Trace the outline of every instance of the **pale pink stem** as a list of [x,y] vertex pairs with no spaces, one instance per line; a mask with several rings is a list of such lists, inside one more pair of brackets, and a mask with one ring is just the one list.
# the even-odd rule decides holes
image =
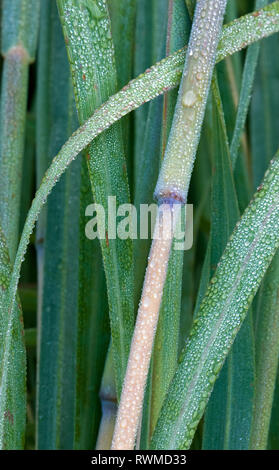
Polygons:
[[112,450],[130,450],[134,449],[136,437],[141,415],[145,388],[152,350],[158,319],[164,284],[166,276],[169,256],[171,248],[174,228],[180,211],[173,208],[179,209],[181,204],[162,204],[159,209],[156,221],[155,230],[156,238],[153,239],[140,303],[133,337],[130,352],[126,374],[121,396],[112,444]]

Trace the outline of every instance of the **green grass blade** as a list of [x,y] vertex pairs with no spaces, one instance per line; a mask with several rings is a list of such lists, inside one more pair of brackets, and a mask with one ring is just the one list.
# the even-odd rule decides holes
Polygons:
[[[230,143],[239,124],[237,120],[239,109],[241,112],[241,119],[244,119],[242,104],[245,106],[244,100],[247,99],[246,88],[246,82],[243,81],[242,91],[240,93],[241,84],[242,62],[242,55],[238,53],[233,56],[227,58],[217,66],[220,88],[226,121],[227,132]],[[248,171],[249,151],[249,147],[247,135],[242,129],[239,134],[239,140],[237,144],[237,156],[239,153],[239,158],[233,161],[234,176],[237,193],[240,212],[242,213],[247,206],[253,193],[250,187],[250,183]],[[237,4],[231,2],[227,12],[227,19],[234,19],[237,15]],[[238,150],[241,141],[241,146]]]
[[79,297],[77,363],[76,402],[75,429],[75,449],[90,449],[94,447],[97,436],[101,414],[101,405],[99,395],[99,391],[107,347],[110,335],[105,275],[103,268],[100,245],[98,240],[90,240],[86,237],[85,230],[87,220],[84,216],[86,207],[92,203],[92,192],[85,157],[82,161],[80,205],[80,243],[79,266]]
[[116,2],[113,0],[109,0],[108,2],[111,21],[112,34],[115,51],[115,56],[119,88],[122,88],[132,78],[133,62],[134,34],[136,6],[136,0],[119,0]]
[[257,192],[235,229],[226,247],[200,308],[184,350],[177,371],[171,384],[159,418],[152,442],[152,447],[159,449],[173,448],[180,449],[189,447],[199,421],[202,416],[216,379],[236,335],[245,317],[253,298],[279,244],[278,232],[279,218],[279,201],[278,197],[279,177],[279,162],[277,154],[265,176],[261,190]]
[[275,151],[278,144],[278,131],[279,120],[277,111],[279,104],[279,98],[277,93],[279,81],[279,64],[272,60],[272,54],[279,44],[279,39],[278,34],[263,41],[260,53],[259,65],[256,77],[251,106],[251,118],[250,123],[251,139],[252,161],[254,188],[260,184],[263,174],[267,167],[270,157]]
[[[84,0],[68,1],[58,1],[64,34],[67,38],[67,47],[72,73],[79,119],[81,123],[117,89],[116,69],[114,65],[114,54],[107,8],[103,0],[90,4]],[[118,238],[114,240],[100,239],[106,276],[110,316],[115,369],[118,394],[120,394],[125,372],[134,321],[133,304],[133,264],[132,243],[131,239],[123,240]],[[108,196],[116,196],[116,212],[119,205],[129,202],[129,193],[126,168],[120,123],[117,123],[102,135],[97,142],[92,143],[88,152],[88,164],[89,174],[94,200],[97,204],[101,204],[107,215],[108,205]],[[78,53],[81,49],[84,51],[82,56]],[[108,221],[106,221],[106,231],[108,231]],[[75,34],[78,28],[79,34]]]
[[10,311],[7,307],[7,288],[10,278],[11,271],[10,260],[14,261],[18,240],[20,216],[21,179],[24,148],[25,119],[26,115],[28,74],[29,63],[34,60],[36,44],[39,9],[39,4],[33,1],[29,2],[13,0],[9,2],[5,0],[2,5],[3,9],[1,21],[1,52],[4,58],[3,76],[1,84],[0,161],[0,173],[1,263],[1,315],[0,378],[0,449],[23,449],[26,419],[26,355],[23,340],[23,324],[19,299],[16,300]]
[[24,445],[26,418],[26,355],[23,337],[23,323],[20,302],[18,298],[10,315],[7,314],[6,302],[7,290],[10,280],[11,272],[11,268],[7,246],[2,228],[0,226],[0,449],[12,450],[23,449]]
[[75,449],[90,449],[94,447],[97,436],[101,412],[101,405],[99,397],[99,391],[106,352],[110,335],[108,311],[105,276],[103,268],[100,245],[98,240],[90,240],[86,237],[85,230],[87,220],[84,216],[86,208],[92,201],[92,192],[88,172],[86,160],[83,155],[82,163],[80,205],[79,286],[77,364],[75,431]]
[[235,52],[240,50],[252,43],[257,41],[257,37],[266,37],[272,34],[271,30],[277,29],[279,20],[278,16],[279,10],[279,5],[277,1],[268,5],[264,8],[255,12],[243,16],[231,22],[223,28],[223,33],[220,40],[218,48],[220,52],[217,56],[220,61],[227,56],[231,55]]
[[[67,171],[55,188],[49,199],[46,214],[44,253],[42,308],[38,326],[40,330],[38,355],[39,357],[37,391],[37,448],[42,449],[73,449],[75,425],[75,398],[77,331],[78,271],[78,261],[79,257],[78,246],[80,160],[78,160]],[[48,128],[49,132],[48,161],[54,155],[76,126],[74,99],[65,46],[55,3],[51,3],[49,11],[49,23],[51,34],[50,42],[51,51],[49,80],[46,85],[50,89],[46,92],[49,97]]]
[[[80,212],[79,231],[79,277],[77,340],[75,407],[75,426],[74,449],[91,449],[95,446],[101,414],[101,405],[99,395],[99,391],[109,337],[109,326],[106,284],[100,247],[98,240],[90,240],[86,237],[85,228],[88,220],[85,216],[86,207],[92,203],[92,189],[88,169],[87,159],[89,155],[89,150],[82,156],[81,171]],[[88,67],[92,69],[92,73],[84,74],[82,69],[78,70],[73,84],[79,87],[75,94],[79,120],[82,124],[95,110],[95,100],[99,100],[98,90],[95,84],[96,57],[92,55],[88,57]],[[91,145],[90,152],[94,153],[98,148],[97,143]],[[100,153],[104,147],[100,143],[98,152]],[[75,45],[75,41],[70,41],[69,46]],[[83,7],[87,4],[79,2]],[[71,3],[66,3],[67,9]],[[83,31],[88,34],[88,28]],[[70,64],[72,68],[73,72],[74,64]],[[85,53],[90,54],[90,49]],[[98,6],[95,14],[98,14]]]
[[[69,350],[69,340],[73,341],[69,355],[72,365],[64,370],[60,367],[57,380],[53,377],[54,386],[65,383],[72,376],[72,385],[65,392],[65,387],[42,388],[41,402],[44,406],[44,395],[48,394],[55,403],[51,410],[46,405],[42,412],[40,427],[40,446],[88,449],[94,447],[100,416],[100,403],[98,395],[101,374],[104,361],[100,360],[104,353],[108,340],[108,322],[106,312],[105,284],[98,243],[86,239],[84,228],[86,221],[84,215],[86,206],[92,202],[87,168],[84,160],[81,175],[83,189],[80,194],[81,215],[80,220],[80,245],[75,260],[79,260],[80,267],[73,271],[65,269],[67,263],[71,263],[73,250],[65,243],[63,251],[52,253],[52,257],[46,256],[45,265],[45,272],[51,270],[51,260],[62,268],[56,277],[57,289],[55,284],[52,292],[50,284],[53,276],[49,275],[44,296],[44,312],[45,338],[56,325],[61,331],[61,338],[65,340],[63,344],[57,344],[57,331],[51,339],[53,346],[63,352]],[[49,163],[50,154],[54,151],[55,139],[60,138],[49,118],[50,114],[57,125],[60,121],[55,118],[61,118],[67,103],[72,97],[67,92],[67,88],[71,91],[71,78],[55,2],[43,2],[39,59],[37,105],[38,109],[37,130],[37,179],[39,183]],[[53,224],[55,240],[61,240],[63,221],[65,221],[64,241],[67,242],[66,224],[69,217],[75,217],[75,222],[68,232],[73,244],[77,242],[75,232],[79,224],[77,209],[73,207],[78,196],[78,181],[80,170],[79,165],[70,170],[50,203],[48,214],[48,227],[46,239],[46,213],[41,213],[37,227],[37,244],[39,287],[39,320],[41,316],[42,278],[44,266],[44,242],[45,238],[49,254],[52,249],[51,238]],[[76,289],[77,275],[79,283],[78,321],[73,317],[73,323],[77,326],[71,330],[67,343],[65,324],[63,329],[63,311],[62,307],[67,304],[64,294],[64,287],[59,280],[67,281],[72,275],[73,287],[68,302],[73,301],[68,310],[75,316],[77,306]],[[60,78],[59,85],[60,95],[57,99],[57,105],[62,107],[55,114],[55,100],[52,96],[55,72]],[[60,288],[61,294],[52,310],[54,318],[54,324],[47,323],[46,312],[55,295],[59,293]],[[63,211],[63,206],[70,207],[72,204],[73,213],[66,212],[56,219],[55,212]],[[63,194],[70,191],[69,203],[61,204]],[[53,424],[50,434],[45,432],[44,423]],[[64,131],[68,116],[60,126]],[[71,250],[67,262],[65,256],[67,249]],[[61,74],[56,71],[59,63],[62,68]],[[53,354],[53,368],[58,358]],[[48,380],[43,368],[43,382]],[[52,139],[52,149],[49,144],[50,132]],[[46,290],[50,288],[51,295],[47,297]],[[61,86],[61,80],[65,81],[65,87]],[[68,134],[64,134],[64,138],[60,135],[62,142]],[[69,109],[74,111],[74,102]],[[41,114],[40,109],[49,110]],[[57,258],[62,256],[61,264]],[[68,426],[66,430],[63,435],[64,426]],[[50,218],[55,218],[52,225]],[[100,272],[97,278],[95,272]],[[44,415],[49,418],[44,421]]]
[[263,42],[260,50],[259,63],[256,73],[255,85],[254,86],[249,119],[250,125],[249,129],[251,136],[251,145],[252,175],[254,189],[259,186],[272,154],[277,147],[277,131],[279,123],[277,112],[279,102],[276,91],[278,87],[279,83],[278,77],[279,73],[279,68],[277,62],[272,61],[269,55],[273,53],[274,48],[278,47],[278,34]]
[[37,329],[35,328],[28,328],[24,330],[24,335],[26,348],[32,348],[36,347],[37,343]]
[[[35,157],[36,153],[35,132],[35,115],[33,106],[26,116],[26,126],[23,161],[22,176],[23,185],[21,185],[20,204],[20,209],[19,232],[21,233],[34,195],[35,177]],[[27,252],[26,258],[22,268],[21,279],[21,283],[33,283],[36,279],[36,264],[33,258],[34,250],[33,242]]]
[[[36,113],[37,117],[36,122],[36,189],[39,188],[40,184],[49,164],[49,146],[50,124],[48,117],[50,98],[49,93],[50,89],[49,85],[50,75],[50,71],[49,64],[51,60],[51,39],[50,14],[52,6],[50,2],[41,1],[41,9],[39,35],[38,47],[37,70],[38,83],[36,101]],[[36,227],[36,243],[35,241],[37,260],[37,278],[38,300],[38,318],[40,322],[42,303],[43,273],[44,253],[44,245],[46,221],[46,208],[44,207],[41,212]],[[39,112],[43,109],[48,111],[44,113]]]
[[3,4],[2,25],[2,54],[4,58],[4,62],[2,82],[0,118],[0,196],[0,215],[2,227],[7,240],[11,260],[14,260],[18,242],[19,230],[21,177],[23,160],[25,124],[27,101],[28,71],[29,65],[34,59],[36,45],[39,13],[39,1],[4,0]]
[[268,449],[275,450],[279,448],[279,398],[278,400],[279,394],[279,378],[278,369],[277,371],[277,375],[274,393],[273,402],[272,412],[271,416],[269,434],[268,445]]
[[[205,416],[203,435],[203,449],[247,449],[249,445],[253,400],[254,358],[254,343],[251,312],[249,312],[234,343],[230,353],[215,384],[213,392],[208,404]],[[222,164],[214,168],[213,182],[212,221],[212,231],[205,261],[204,270],[205,279],[201,278],[201,286],[197,310],[206,286],[206,278],[209,279],[217,264],[233,225],[233,219],[237,220],[239,214],[236,196],[236,190],[241,209],[246,207],[250,199],[245,178],[245,168],[243,164],[243,158],[239,161],[235,183],[230,166],[230,156],[227,133],[232,129],[226,129],[222,106],[215,81],[213,86],[215,111],[218,115],[219,124],[212,126],[213,130],[219,128],[221,153],[223,154],[223,170],[219,176],[223,182],[218,182],[217,167],[222,168]],[[223,103],[225,107],[225,115],[229,124],[235,120],[235,108],[238,97],[239,69],[240,68],[239,55],[235,55],[222,62],[218,68],[218,73],[221,78]],[[235,4],[229,3],[227,10],[226,19],[231,20],[237,16]],[[213,160],[220,156],[220,152],[216,151],[213,144]],[[220,219],[219,213],[228,214]],[[225,210],[230,206],[232,210]],[[218,138],[212,139],[217,142]],[[248,200],[245,205],[247,196]]]
[[[215,384],[213,392],[210,398],[205,416],[203,439],[203,449],[248,449],[250,433],[252,416],[253,396],[254,392],[251,385],[254,379],[253,329],[250,313],[244,322],[227,359]],[[233,228],[239,217],[238,203],[232,170],[231,161],[222,107],[216,86],[216,81],[213,85],[215,99],[213,106],[213,140],[217,148],[213,144],[214,164],[212,199],[212,222],[210,244],[210,260],[211,274],[215,270]]]
[[151,44],[152,58],[151,63],[155,63],[164,56],[165,49],[166,31],[167,24],[168,0],[151,0],[151,4],[149,7],[151,11],[150,12],[152,15],[152,26],[151,30],[152,36],[152,46]]
[[[135,46],[136,0],[119,0],[116,2],[113,0],[109,0],[108,3],[111,22],[111,26],[114,49],[115,49],[115,57],[117,73],[117,83],[119,89],[126,85],[133,77],[133,58]],[[123,138],[124,145],[127,162],[127,169],[130,181],[132,181],[133,175],[133,141],[132,134],[133,116],[129,115],[122,120]]]
[[[78,336],[77,373],[75,431],[75,449],[91,449],[95,447],[101,415],[101,402],[99,396],[99,392],[107,348],[110,336],[109,321],[105,278],[99,244],[97,240],[89,240],[85,237],[84,228],[84,211],[81,206],[81,226],[79,283],[79,303]],[[89,183],[84,187],[88,189],[88,195],[90,198],[91,190]],[[86,176],[88,181],[88,172],[84,175],[83,167],[82,185]]]
[[260,300],[257,306],[259,313],[256,328],[256,343],[257,347],[256,362],[256,369],[257,373],[255,387],[255,395],[253,421],[250,446],[251,449],[267,449],[267,444],[274,392],[275,388],[279,353],[279,273],[279,253],[277,252],[268,270],[264,280],[261,292]]
[[[226,121],[227,132],[229,141],[231,140],[234,128],[234,124],[236,116],[236,107],[237,109],[239,90],[241,81],[242,63],[242,59],[241,54],[235,54],[232,56],[228,57],[217,66],[217,70],[219,85]],[[228,2],[225,18],[225,23],[230,23],[238,16],[237,7],[237,2]]]
[[[233,167],[234,167],[237,159],[240,142],[244,127],[247,116],[255,74],[256,67],[257,65],[260,47],[260,43],[258,42],[248,48],[246,55],[242,78],[242,82],[236,119],[234,131],[230,147],[231,156]],[[256,0],[255,5],[255,9],[257,10],[265,6],[269,2],[266,0]]]
[[[145,71],[152,63],[152,16],[150,10],[151,0],[136,0],[136,13],[135,36],[134,67],[134,75],[137,76]],[[139,174],[140,168],[139,164],[142,147],[148,114],[149,104],[146,104],[134,112],[134,152],[133,171],[135,175]],[[137,184],[137,178],[133,177],[133,186]]]
[[26,118],[26,131],[25,135],[24,156],[24,161],[22,173],[22,178],[25,184],[21,189],[20,216],[20,222],[19,227],[21,232],[29,209],[32,201],[33,191],[34,187],[35,165],[35,114],[33,110],[28,112]]

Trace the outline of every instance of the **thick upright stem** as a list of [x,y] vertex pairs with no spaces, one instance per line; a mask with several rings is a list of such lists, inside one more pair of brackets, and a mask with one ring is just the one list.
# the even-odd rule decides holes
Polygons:
[[172,128],[170,134],[162,167],[155,191],[155,198],[168,197],[174,195],[181,200],[186,200],[192,170],[200,135],[203,118],[215,60],[217,47],[220,35],[227,0],[214,1],[210,0],[201,0],[197,3],[191,35],[187,52],[182,81],[180,87]]
[[155,332],[158,320],[159,311],[167,269],[169,255],[176,221],[179,211],[175,210],[173,204],[164,204],[159,207],[155,228],[155,237],[152,244],[140,303],[138,313],[136,325],[130,351],[129,359],[119,407],[112,445],[112,449],[133,449],[139,424],[142,408],[145,387],[149,366]]

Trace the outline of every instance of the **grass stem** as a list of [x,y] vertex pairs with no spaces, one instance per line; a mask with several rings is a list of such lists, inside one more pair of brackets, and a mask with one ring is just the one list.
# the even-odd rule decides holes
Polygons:
[[155,237],[152,244],[140,303],[138,313],[136,325],[132,341],[127,369],[120,402],[114,434],[112,446],[113,450],[126,449],[133,450],[141,415],[145,387],[151,355],[154,337],[157,325],[160,306],[167,269],[169,255],[173,237],[173,230],[176,224],[176,218],[178,211],[174,210],[174,206],[170,203],[161,205],[158,212],[155,227]]
[[212,2],[202,0],[197,3],[187,54],[172,127],[169,138],[163,163],[155,191],[155,197],[159,200],[165,197],[173,197],[185,202],[187,194],[199,139],[215,60],[217,47],[220,36],[224,13],[227,2],[223,0]]
[[180,207],[186,200],[187,194],[201,129],[209,89],[227,0],[220,0],[213,3],[206,0],[202,0],[197,3],[185,64],[172,126],[161,170],[155,191],[155,197],[159,203],[159,208],[155,230],[164,230],[163,238],[154,239],[152,244],[135,328],[131,346],[127,369],[118,412],[113,440],[112,449],[133,449],[141,414],[145,387],[157,324],[172,242],[173,232],[176,222],[173,218],[174,203],[178,202]]

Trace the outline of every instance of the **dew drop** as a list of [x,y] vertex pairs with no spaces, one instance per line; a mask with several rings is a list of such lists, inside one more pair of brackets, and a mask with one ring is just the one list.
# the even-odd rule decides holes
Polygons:
[[193,90],[189,90],[184,94],[182,99],[182,103],[184,107],[192,107],[195,103],[197,100],[197,96]]
[[150,299],[147,297],[146,297],[143,302],[143,306],[144,308],[148,308],[150,304]]

